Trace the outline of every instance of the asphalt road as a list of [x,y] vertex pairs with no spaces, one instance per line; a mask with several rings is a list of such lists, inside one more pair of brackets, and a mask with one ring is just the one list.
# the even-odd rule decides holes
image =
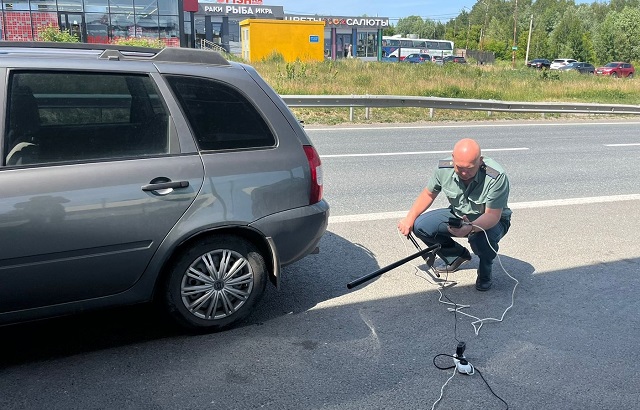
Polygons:
[[375,129],[360,127],[348,129],[343,127],[309,128],[308,132],[321,155],[325,177],[325,197],[330,201],[333,215],[341,215],[406,210],[425,184],[438,160],[447,156],[458,138],[474,138],[481,144],[483,154],[496,160],[507,170],[512,186],[510,202],[517,202],[637,193],[637,165],[640,155],[638,128],[640,122],[608,122],[583,120],[579,122],[566,122],[552,121],[520,123],[511,122],[427,125],[391,126]]
[[[634,408],[640,400],[639,365],[635,358],[640,330],[638,291],[640,283],[640,248],[636,233],[640,231],[640,190],[637,185],[640,144],[636,123],[621,125],[576,125],[390,129],[382,131],[308,130],[324,160],[326,196],[333,205],[329,228],[321,243],[321,252],[285,268],[282,290],[268,289],[258,311],[238,327],[218,334],[185,335],[158,321],[151,307],[144,306],[0,328],[3,347],[0,359],[0,409],[431,409],[453,371],[436,369],[432,361],[437,354],[454,354],[458,339],[467,342],[466,356],[511,409],[605,409]],[[442,154],[410,154],[406,152],[450,150],[454,141],[472,135],[510,172],[514,213],[512,229],[500,244],[501,265],[494,267],[494,289],[483,294],[474,289],[476,257],[466,269],[450,275],[456,284],[446,288],[442,298],[438,286],[421,268],[420,260],[402,266],[350,291],[345,284],[415,251],[409,242],[398,236],[395,225]],[[507,407],[491,394],[479,374],[470,376],[456,375],[449,381],[437,409],[502,409]],[[450,312],[440,299],[470,306],[461,311],[480,318],[500,318],[513,299],[514,303],[501,322],[488,321],[476,334],[470,317]],[[394,156],[328,157],[332,155],[403,152]],[[438,358],[441,366],[452,364],[450,357]],[[528,150],[490,151],[505,148],[524,148]]]

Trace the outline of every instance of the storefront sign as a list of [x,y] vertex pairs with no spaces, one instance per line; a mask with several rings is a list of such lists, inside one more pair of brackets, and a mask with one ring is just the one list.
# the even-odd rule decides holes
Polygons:
[[198,4],[198,0],[183,0],[183,10],[187,12],[197,12],[199,9]]
[[209,3],[206,5],[202,5],[201,10],[208,15],[219,15],[232,17],[247,18],[251,17],[260,18],[283,18],[284,15],[283,6],[256,6],[234,5],[218,5],[213,3]]
[[263,5],[263,0],[217,0],[217,3],[236,4],[259,5]]
[[389,19],[384,17],[378,17],[374,18],[368,17],[343,17],[321,16],[287,15],[284,16],[285,20],[298,21],[314,21],[325,22],[325,26],[331,26],[347,28],[384,28],[389,27]]

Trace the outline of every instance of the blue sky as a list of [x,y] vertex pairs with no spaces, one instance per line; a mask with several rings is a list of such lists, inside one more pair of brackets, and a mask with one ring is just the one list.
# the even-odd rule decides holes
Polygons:
[[[364,14],[370,16],[389,17],[392,24],[397,24],[397,19],[413,15],[417,15],[425,19],[439,20],[445,22],[458,15],[465,6],[469,10],[477,1],[473,0],[373,0],[264,0],[264,5],[283,6],[286,14],[311,14],[345,16],[360,16]],[[597,0],[575,0],[576,4],[595,1]]]
[[416,15],[434,20],[440,20],[444,22],[458,15],[464,7],[470,8],[477,2],[473,0],[451,0],[447,1],[419,0],[342,0],[265,0],[264,4],[284,7],[285,13],[294,14],[311,14],[345,16],[360,16],[364,14],[371,16],[390,17],[392,25],[396,23],[398,18]]

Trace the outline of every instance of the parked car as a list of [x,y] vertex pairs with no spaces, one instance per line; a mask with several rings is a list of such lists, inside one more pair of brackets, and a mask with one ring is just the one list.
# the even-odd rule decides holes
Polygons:
[[444,57],[435,55],[431,57],[431,62],[438,65],[442,65],[444,64],[443,59],[443,58]]
[[96,309],[157,300],[178,323],[192,330],[220,330],[238,321],[255,309],[268,281],[277,283],[282,267],[313,253],[327,227],[329,207],[323,198],[322,169],[319,155],[300,124],[276,92],[250,66],[228,61],[216,52],[183,48],[154,49],[100,44],[0,43],[3,82],[0,103],[5,110],[1,133],[3,152],[0,165],[0,325]]
[[578,61],[574,59],[564,58],[560,58],[558,59],[554,59],[551,63],[549,68],[553,70],[557,69],[571,63],[576,62]]
[[559,68],[559,70],[564,71],[576,71],[582,74],[594,74],[596,68],[592,64],[584,62],[574,62]]
[[547,59],[534,59],[526,63],[527,67],[541,69],[547,68],[547,69],[551,67],[551,63],[552,62]]
[[428,62],[432,59],[431,58],[429,54],[419,53],[413,53],[405,57],[402,61],[412,63],[423,63]]
[[467,62],[465,58],[460,56],[445,56],[443,59],[443,63],[449,63],[454,62],[452,63],[466,64]]
[[609,75],[613,77],[624,77],[633,78],[635,73],[635,69],[633,65],[629,63],[621,62],[611,62],[602,67],[595,68],[595,74],[600,75]]

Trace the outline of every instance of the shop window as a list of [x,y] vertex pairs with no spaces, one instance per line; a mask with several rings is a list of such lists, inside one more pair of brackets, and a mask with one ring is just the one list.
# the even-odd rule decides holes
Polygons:
[[56,5],[56,0],[31,0],[30,5],[32,7],[30,7],[32,11],[55,11],[57,10]]
[[95,13],[109,13],[109,0],[84,0],[84,6],[86,12]]
[[159,16],[159,38],[174,38],[179,36],[179,21],[177,16]]
[[109,0],[110,13],[134,13],[134,9],[133,0]]
[[83,0],[66,0],[62,1],[58,0],[58,10],[61,11],[67,11],[80,12],[84,11],[83,8]]
[[14,1],[4,3],[4,10],[9,11],[24,11],[29,10],[29,1],[27,0],[12,0]]
[[175,0],[158,0],[158,13],[161,15],[178,15],[178,2]]

